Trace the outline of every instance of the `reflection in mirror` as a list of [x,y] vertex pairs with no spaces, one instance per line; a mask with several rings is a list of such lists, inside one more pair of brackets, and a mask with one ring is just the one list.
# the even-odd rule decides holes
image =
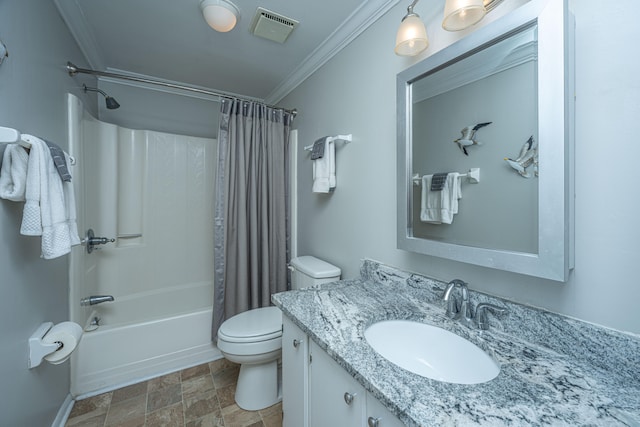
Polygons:
[[[480,29],[400,73],[397,78],[398,130],[398,248],[469,263],[566,282],[572,265],[573,214],[572,148],[573,133],[572,20],[566,0],[533,0],[512,13]],[[481,172],[479,182],[454,176],[476,168]]]
[[[452,225],[434,224],[420,219],[424,199],[448,197],[442,191],[432,192],[419,185],[413,186],[413,202],[412,223],[414,236],[470,246],[530,253],[537,253],[538,219],[537,213],[538,187],[534,173],[528,174],[535,179],[524,179],[505,161],[504,157],[516,159],[522,147],[531,136],[537,142],[537,89],[536,85],[537,51],[535,27],[530,27],[447,67],[428,74],[412,84],[412,172],[421,176],[447,172],[465,172],[472,168],[481,168],[482,182],[473,186],[464,178],[460,179],[460,196],[458,213],[454,215]],[[476,131],[471,146],[454,141],[464,137],[461,131],[467,127],[474,128],[478,124],[483,125]]]

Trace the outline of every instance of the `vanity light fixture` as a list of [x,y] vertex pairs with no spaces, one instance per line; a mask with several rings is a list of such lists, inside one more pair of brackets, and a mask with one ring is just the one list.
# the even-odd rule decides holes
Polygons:
[[418,0],[414,0],[407,8],[407,13],[404,17],[398,30],[396,38],[395,53],[401,56],[414,56],[425,50],[429,45],[425,27],[418,14],[412,11]]
[[[442,28],[448,31],[460,31],[468,28],[476,24],[482,20],[486,14],[492,10],[505,0],[446,0],[444,8],[444,17],[442,23]],[[425,27],[419,15],[412,11],[418,0],[414,0],[407,8],[407,12],[398,30],[396,38],[395,53],[401,56],[414,56],[425,50],[429,45]]]
[[203,0],[200,4],[203,15],[208,25],[215,30],[219,32],[227,32],[232,30],[235,26],[240,16],[240,10],[232,2],[225,0]]
[[486,12],[483,0],[447,0],[445,6],[442,27],[448,31],[458,31],[463,30],[477,23],[485,16]]

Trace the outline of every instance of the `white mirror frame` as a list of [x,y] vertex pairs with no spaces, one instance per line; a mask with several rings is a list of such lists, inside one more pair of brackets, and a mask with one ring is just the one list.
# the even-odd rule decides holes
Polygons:
[[[407,69],[397,75],[397,244],[400,249],[458,261],[562,282],[566,282],[573,267],[574,211],[573,151],[574,143],[574,22],[566,0],[532,0],[509,14],[480,29]],[[526,253],[467,246],[414,237],[412,222],[412,96],[412,84],[430,72],[437,70],[508,37],[522,29],[534,25],[538,28],[538,126],[539,148],[538,253]]]

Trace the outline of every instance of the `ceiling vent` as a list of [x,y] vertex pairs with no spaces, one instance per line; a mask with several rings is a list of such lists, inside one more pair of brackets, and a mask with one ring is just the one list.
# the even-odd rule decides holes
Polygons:
[[271,40],[280,43],[284,43],[290,34],[299,22],[295,20],[260,7],[258,7],[252,21],[250,31],[253,35]]

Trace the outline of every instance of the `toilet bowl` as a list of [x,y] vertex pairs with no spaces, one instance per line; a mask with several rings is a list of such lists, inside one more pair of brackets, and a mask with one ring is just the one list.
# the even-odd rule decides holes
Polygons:
[[235,400],[239,407],[246,410],[256,410],[268,407],[281,400],[278,390],[277,362],[281,355],[282,317],[281,311],[276,307],[266,307],[247,311],[234,316],[223,323],[218,332],[218,348],[227,360],[241,365],[235,393]]
[[[281,401],[281,396],[278,385],[278,361],[281,355],[282,345],[282,312],[276,307],[264,307],[246,311],[229,318],[219,327],[217,346],[227,360],[241,365],[235,393],[235,400],[239,407],[246,410],[260,410]],[[337,267],[311,256],[304,256],[291,259],[290,266],[292,273],[292,289],[300,289],[313,285],[339,280],[342,271]]]

